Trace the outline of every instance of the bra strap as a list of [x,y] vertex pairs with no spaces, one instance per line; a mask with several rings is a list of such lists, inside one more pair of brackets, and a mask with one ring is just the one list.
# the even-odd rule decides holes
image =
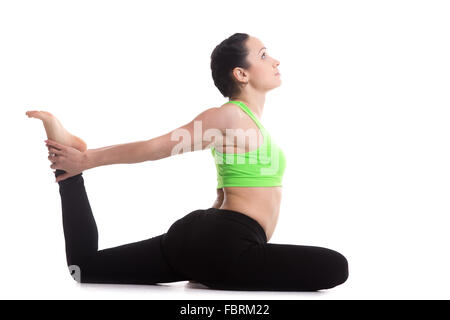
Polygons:
[[243,102],[239,101],[234,101],[232,100],[228,102],[230,102],[235,104],[241,107],[244,111],[245,112],[250,116],[260,129],[265,130],[265,129],[257,118],[252,112]]

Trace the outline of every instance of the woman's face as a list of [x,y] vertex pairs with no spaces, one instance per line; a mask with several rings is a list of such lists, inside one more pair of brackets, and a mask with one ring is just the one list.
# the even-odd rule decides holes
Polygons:
[[238,79],[244,83],[248,81],[248,85],[250,85],[257,90],[266,92],[277,87],[281,84],[280,74],[276,75],[278,72],[279,61],[269,55],[268,51],[259,39],[250,36],[245,43],[249,52],[246,60],[250,63],[251,67],[244,72],[238,74]]

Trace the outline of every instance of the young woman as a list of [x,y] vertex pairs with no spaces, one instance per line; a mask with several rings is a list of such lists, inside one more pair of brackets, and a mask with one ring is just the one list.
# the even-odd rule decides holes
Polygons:
[[[277,224],[282,192],[282,178],[286,164],[285,154],[275,143],[261,123],[266,93],[280,85],[279,62],[268,54],[267,50],[259,39],[243,33],[236,33],[218,44],[211,54],[211,66],[214,83],[228,102],[219,107],[206,110],[189,123],[166,134],[149,140],[117,145],[96,149],[89,149],[83,140],[67,132],[53,115],[44,111],[27,111],[28,116],[42,120],[48,137],[47,145],[61,198],[67,262],[74,279],[82,283],[152,284],[181,281],[196,281],[214,289],[308,291],[333,288],[348,279],[348,263],[343,255],[333,250],[321,247],[268,243]],[[193,211],[173,223],[166,233],[140,241],[98,251],[98,232],[85,189],[82,171],[100,166],[123,163],[134,163],[161,159],[182,152],[206,149],[210,147],[217,169],[217,199],[211,208]],[[194,134],[194,124],[201,124],[201,134]],[[182,135],[184,141],[180,144],[172,137]]]

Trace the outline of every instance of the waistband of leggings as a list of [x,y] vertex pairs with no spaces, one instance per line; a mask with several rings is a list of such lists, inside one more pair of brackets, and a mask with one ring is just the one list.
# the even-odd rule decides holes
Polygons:
[[256,233],[260,235],[264,241],[265,242],[267,242],[267,237],[265,232],[262,226],[256,220],[245,214],[238,211],[226,209],[210,208],[206,210],[206,211],[210,213],[223,214],[225,218],[230,218],[242,223],[246,225],[256,232]]

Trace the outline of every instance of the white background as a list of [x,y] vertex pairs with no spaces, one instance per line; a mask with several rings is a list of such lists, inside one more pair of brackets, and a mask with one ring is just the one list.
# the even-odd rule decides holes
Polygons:
[[[0,299],[234,299],[450,299],[449,216],[450,61],[450,5],[445,1],[127,1],[14,1],[0,1],[0,90],[2,157],[0,244]],[[187,123],[207,108],[218,107],[227,101],[213,84],[210,68],[210,55],[215,46],[235,32],[244,32],[259,38],[278,61],[283,85],[267,94],[262,122],[285,152],[287,158],[280,218],[271,243],[324,246],[342,252],[349,261],[349,278],[343,285],[316,293],[294,292],[231,292],[195,288],[184,282],[150,286],[78,284],[69,275],[66,264],[60,198],[44,142],[46,136],[41,121],[25,116],[26,110],[45,110],[55,114],[69,131],[83,138],[91,148],[144,140],[159,136]],[[84,172],[85,184],[99,231],[99,250],[152,237],[166,232],[173,222],[194,210],[212,206],[216,193],[216,173],[210,149],[167,158],[159,161],[98,167]]]

